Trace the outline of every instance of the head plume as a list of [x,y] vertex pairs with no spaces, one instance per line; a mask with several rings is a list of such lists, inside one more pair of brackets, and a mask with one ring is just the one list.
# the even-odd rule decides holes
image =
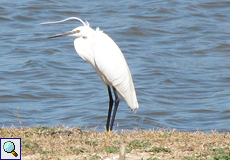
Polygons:
[[89,24],[86,20],[85,22],[79,18],[75,17],[69,17],[69,18],[59,21],[50,22],[40,23],[41,24],[51,24],[60,23],[70,20],[77,20],[81,22],[81,24],[82,22],[84,26],[88,26],[89,28]]

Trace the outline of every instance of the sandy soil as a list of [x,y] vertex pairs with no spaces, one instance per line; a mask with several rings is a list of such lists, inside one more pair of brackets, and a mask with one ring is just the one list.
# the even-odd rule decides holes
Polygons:
[[223,133],[218,133],[214,131],[211,133],[206,134],[198,131],[193,133],[181,132],[174,130],[144,130],[122,131],[119,134],[117,131],[109,132],[98,132],[94,130],[82,130],[76,127],[72,128],[66,127],[40,127],[22,128],[17,129],[15,128],[0,128],[0,137],[5,138],[21,138],[22,159],[66,159],[89,160],[93,159],[116,160],[116,159],[123,160],[125,159],[130,160],[146,160],[169,159],[185,159],[189,160],[196,159],[230,159],[230,137],[229,132]]

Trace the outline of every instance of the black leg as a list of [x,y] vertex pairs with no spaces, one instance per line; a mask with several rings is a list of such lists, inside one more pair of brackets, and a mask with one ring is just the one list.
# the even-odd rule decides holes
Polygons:
[[115,97],[115,104],[113,113],[112,120],[110,126],[110,132],[112,130],[115,118],[117,110],[119,103],[120,100],[119,99],[117,92],[117,91],[113,86],[113,89]]
[[109,103],[109,107],[107,121],[106,126],[106,130],[109,131],[109,127],[111,115],[111,113],[113,106],[113,100],[111,91],[110,86],[107,86],[108,90],[109,98],[110,99]]

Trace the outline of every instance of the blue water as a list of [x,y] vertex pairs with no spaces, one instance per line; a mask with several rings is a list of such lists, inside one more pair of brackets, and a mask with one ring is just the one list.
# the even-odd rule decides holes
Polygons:
[[230,2],[226,1],[184,1],[176,0],[154,1],[87,1],[78,2],[74,1],[36,0],[20,0],[16,1],[0,0],[0,90],[0,127],[20,127],[16,113],[17,107],[20,120],[26,127],[42,125],[47,126],[55,126],[59,125],[72,126],[79,126],[83,128],[92,128],[101,131],[105,128],[108,106],[108,100],[107,87],[102,83],[92,67],[78,56],[73,45],[74,38],[69,37],[63,38],[49,39],[45,38],[54,34],[67,32],[82,24],[73,20],[62,24],[44,25],[38,23],[61,20],[70,17],[78,17],[89,22],[92,28],[98,27],[114,39],[124,53],[132,74],[140,107],[136,114],[132,113],[125,102],[121,102],[119,106],[114,127],[115,130],[140,128],[142,129],[173,128],[183,131],[194,131],[198,130],[208,132],[215,129],[220,132],[230,131],[230,44],[230,16],[229,12]]

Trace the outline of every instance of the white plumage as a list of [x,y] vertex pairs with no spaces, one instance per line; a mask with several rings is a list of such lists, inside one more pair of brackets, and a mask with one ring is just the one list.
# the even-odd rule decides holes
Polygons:
[[[70,32],[56,35],[49,37],[50,38],[68,36],[78,37],[74,41],[74,45],[75,49],[79,56],[92,65],[95,70],[106,86],[107,84],[110,100],[109,109],[106,127],[107,130],[112,130],[113,124],[115,117],[116,111],[119,103],[119,99],[117,93],[121,96],[121,98],[125,100],[130,108],[135,112],[139,105],[137,100],[136,93],[133,82],[131,74],[127,63],[123,54],[120,49],[114,41],[106,34],[98,29],[94,30],[90,27],[88,22],[84,23],[81,19],[74,17],[69,18],[62,21],[44,23],[42,24],[58,23],[73,19],[81,21],[85,25],[76,28]],[[112,87],[114,91],[115,99],[115,105],[112,119],[111,124],[109,129],[110,119],[113,101],[111,94],[110,87]]]

